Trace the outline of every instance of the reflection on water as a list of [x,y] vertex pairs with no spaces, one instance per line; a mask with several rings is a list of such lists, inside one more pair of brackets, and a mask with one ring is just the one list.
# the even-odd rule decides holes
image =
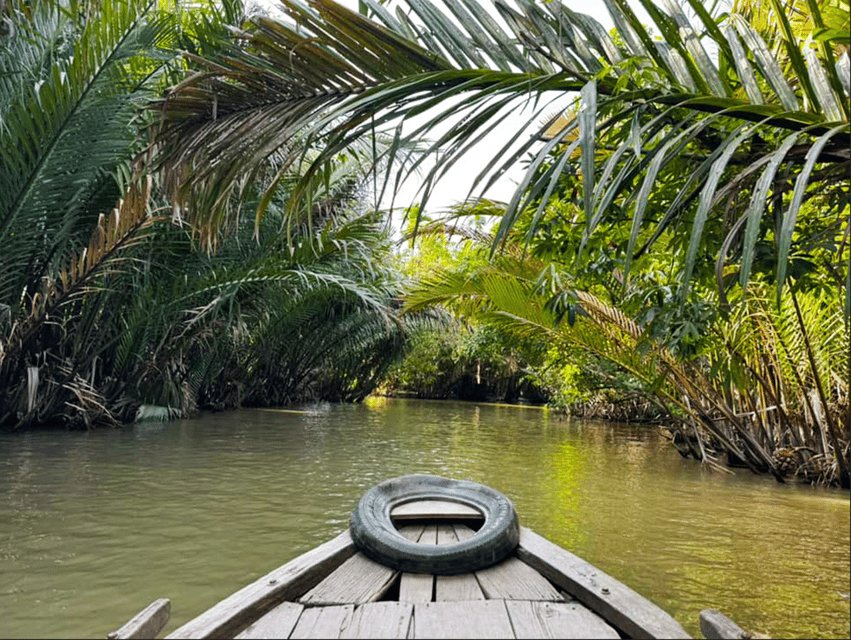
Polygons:
[[411,472],[427,472],[479,481],[505,492],[515,501],[523,523],[596,564],[667,609],[695,634],[699,609],[717,607],[745,627],[776,636],[849,637],[849,531],[849,494],[786,486],[741,471],[734,476],[711,473],[680,457],[650,428],[565,421],[537,409],[451,403],[376,400],[364,406],[320,406],[298,411],[253,410],[213,415],[192,421],[87,433],[41,432],[0,438],[0,636],[103,636],[158,596],[173,599],[172,629],[258,576],[344,529],[350,511],[362,491],[384,478]]

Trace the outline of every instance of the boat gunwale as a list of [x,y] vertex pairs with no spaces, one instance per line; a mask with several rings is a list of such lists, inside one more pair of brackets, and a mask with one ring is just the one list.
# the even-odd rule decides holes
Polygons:
[[517,551],[517,557],[625,635],[632,638],[692,638],[682,626],[666,611],[622,582],[585,560],[526,527],[521,527],[520,544]]
[[167,636],[167,639],[209,638],[233,637],[258,618],[282,602],[298,597],[315,586],[357,552],[348,528],[334,538],[294,558],[240,589],[190,620]]

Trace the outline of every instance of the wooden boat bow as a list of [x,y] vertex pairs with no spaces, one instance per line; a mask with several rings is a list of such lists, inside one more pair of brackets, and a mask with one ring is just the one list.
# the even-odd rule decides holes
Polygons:
[[[519,545],[510,556],[490,567],[458,575],[435,575],[400,571],[369,558],[357,548],[348,530],[249,584],[172,632],[167,638],[639,638],[689,638],[687,632],[668,613],[608,574],[527,528],[521,527]],[[476,535],[475,513],[465,509],[464,504],[427,500],[407,503],[394,519],[399,535],[422,545],[456,544]],[[146,627],[147,636],[121,634],[128,624],[113,637],[150,637],[159,632]]]

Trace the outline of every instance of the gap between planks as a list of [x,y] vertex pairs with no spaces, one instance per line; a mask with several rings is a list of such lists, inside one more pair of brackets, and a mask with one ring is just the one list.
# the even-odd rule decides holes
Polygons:
[[[558,602],[565,602],[565,596],[537,571],[514,556],[496,565],[470,574],[451,576],[432,576],[425,574],[403,574],[400,581],[399,601],[407,602],[452,601],[468,601],[488,599],[527,600]],[[411,525],[400,527],[400,533],[409,539],[428,544],[451,544],[471,538],[476,533],[465,524],[451,524],[429,525],[424,527]]]

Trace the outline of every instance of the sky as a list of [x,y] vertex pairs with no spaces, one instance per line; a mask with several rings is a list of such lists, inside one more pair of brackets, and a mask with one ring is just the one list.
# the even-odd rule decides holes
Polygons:
[[[450,173],[444,175],[433,192],[428,204],[428,211],[435,214],[443,211],[462,200],[468,193],[475,177],[484,165],[485,160],[494,156],[517,129],[528,121],[530,114],[528,109],[519,109],[513,113],[494,131],[468,152],[453,168]],[[386,194],[381,204],[382,208],[389,208],[392,199],[396,209],[406,208],[417,200],[417,192],[423,181],[422,177],[433,164],[427,163],[420,175],[413,174],[401,187],[394,200],[390,194]],[[484,195],[490,199],[507,202],[513,194],[517,184],[523,178],[523,168],[518,166],[500,178]],[[563,0],[571,9],[590,15],[599,21],[608,30],[613,24],[602,0]],[[273,12],[278,0],[254,0],[259,5]],[[564,100],[546,111],[548,115],[569,105],[571,97],[566,96]],[[358,0],[336,0],[354,11],[358,9]],[[406,127],[407,132],[417,125],[413,122]],[[437,138],[442,131],[436,130],[432,137]]]

